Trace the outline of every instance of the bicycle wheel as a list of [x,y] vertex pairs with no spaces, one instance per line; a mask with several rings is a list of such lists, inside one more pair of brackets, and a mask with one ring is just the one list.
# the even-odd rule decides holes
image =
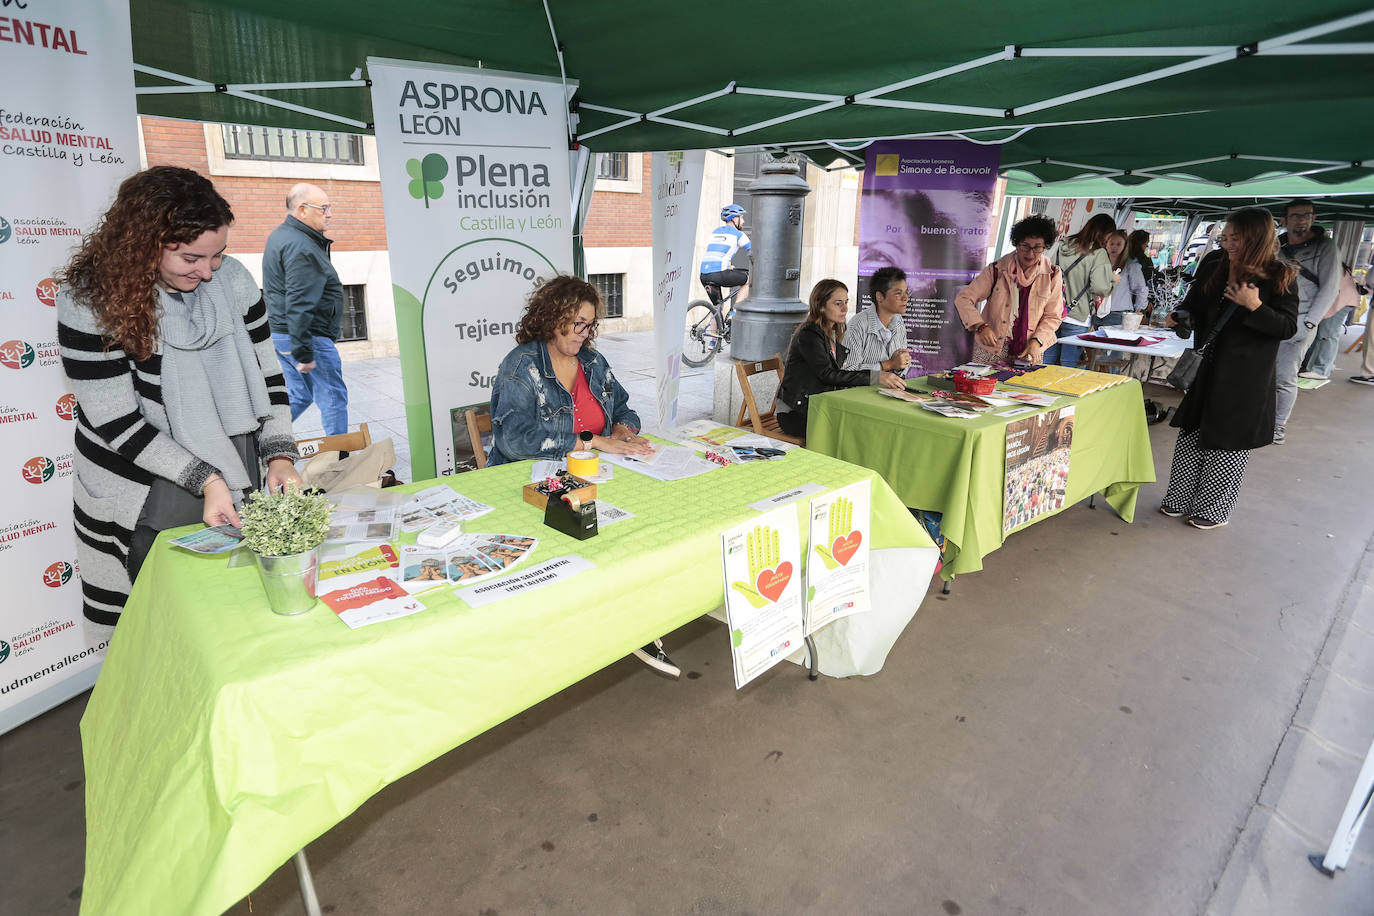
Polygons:
[[707,300],[698,300],[689,304],[684,333],[682,357],[684,364],[690,367],[701,367],[710,362],[721,347],[722,329],[722,314]]

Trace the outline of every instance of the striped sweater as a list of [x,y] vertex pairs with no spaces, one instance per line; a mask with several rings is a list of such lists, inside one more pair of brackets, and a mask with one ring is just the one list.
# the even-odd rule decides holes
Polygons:
[[[64,370],[77,400],[75,442],[74,515],[86,618],[108,626],[116,623],[132,588],[127,566],[133,534],[154,478],[162,477],[195,494],[201,494],[208,478],[218,470],[190,453],[171,436],[161,386],[162,343],[146,361],[129,358],[118,343],[104,336],[96,314],[64,288],[58,298],[58,336]],[[211,280],[201,285],[200,295],[209,297],[217,309],[230,309],[241,317],[258,362],[272,412],[258,431],[258,455],[263,464],[275,457],[297,458],[285,382],[272,345],[265,306],[250,272],[234,259],[226,256]]]

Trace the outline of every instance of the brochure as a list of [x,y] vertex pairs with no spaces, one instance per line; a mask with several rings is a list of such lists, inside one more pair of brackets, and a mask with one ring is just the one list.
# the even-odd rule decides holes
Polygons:
[[399,566],[398,551],[389,543],[363,542],[344,542],[335,544],[326,543],[321,549],[317,579],[320,588],[332,590],[348,586],[383,575],[389,577],[395,576]]
[[382,576],[319,595],[320,600],[328,606],[345,624],[354,629],[390,619],[400,618],[425,610],[425,606],[389,577]]
[[785,659],[804,645],[800,546],[796,510],[789,506],[784,506],[726,531],[721,536],[727,619],[730,634],[735,684],[738,689]]
[[415,592],[446,584],[470,584],[503,574],[520,562],[538,545],[538,539],[530,536],[502,534],[466,534],[442,548],[402,547],[400,557],[400,584],[409,591]]
[[806,570],[808,586],[804,617],[804,633],[809,636],[831,621],[870,610],[869,578],[870,516],[871,486],[867,479],[812,500],[810,504],[810,552]]
[[242,533],[231,525],[222,525],[203,529],[170,541],[171,544],[196,553],[207,554],[218,554],[233,550],[241,544]]

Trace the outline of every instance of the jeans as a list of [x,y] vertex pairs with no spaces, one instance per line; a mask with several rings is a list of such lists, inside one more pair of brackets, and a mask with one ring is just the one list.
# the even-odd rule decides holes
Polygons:
[[[1059,365],[1071,368],[1077,366],[1082,348],[1076,345],[1065,344],[1061,342],[1051,347],[1044,357],[1044,364],[1049,365]],[[1057,334],[1060,341],[1068,337],[1073,337],[1090,331],[1090,327],[1075,325],[1065,322],[1060,324]]]
[[1330,377],[1337,356],[1346,322],[1353,312],[1353,306],[1346,306],[1333,315],[1319,323],[1316,332],[1316,338],[1312,345],[1308,361],[1308,370],[1325,377]]
[[273,332],[272,339],[286,380],[293,423],[313,402],[319,405],[325,435],[336,435],[348,432],[348,394],[343,378],[341,360],[333,339],[323,336],[313,336],[312,341],[316,366],[308,373],[301,373],[291,352],[290,335]]
[[1276,426],[1285,426],[1291,416],[1297,396],[1297,379],[1303,357],[1315,333],[1315,329],[1308,329],[1300,317],[1298,332],[1293,336],[1280,343],[1276,363]]

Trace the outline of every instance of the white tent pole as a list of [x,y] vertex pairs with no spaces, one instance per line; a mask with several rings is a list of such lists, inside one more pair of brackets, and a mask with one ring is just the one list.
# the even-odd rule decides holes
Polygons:
[[881,87],[854,94],[856,102],[897,91],[927,82],[1007,60],[1007,53],[1003,50],[985,56]]
[[[226,86],[223,90],[224,94],[286,110],[363,129],[367,128],[367,123],[361,121],[255,94],[236,86]],[[191,92],[220,91],[219,87],[206,81],[135,63],[134,71],[181,82],[187,85],[180,87],[148,87],[135,89],[136,94],[160,94],[160,92],[177,91]],[[364,85],[365,81],[348,81],[349,85]]]
[[1221,53],[1234,54],[1234,46],[1163,46],[1159,47],[1123,47],[1119,48],[1099,47],[1069,48],[1035,48],[1023,47],[1018,50],[1019,57],[1060,58],[1106,58],[1129,57],[1197,57]]
[[251,93],[232,90],[227,90],[225,94],[306,115],[328,120],[366,130],[368,123],[302,106]]
[[813,101],[842,101],[844,97],[831,93],[820,93],[785,90],[777,90],[752,87],[736,86],[735,93],[743,95],[760,96]]
[[733,134],[737,136],[777,124],[844,106],[844,100],[837,100],[820,104],[807,109],[784,116],[774,118],[736,129]]
[[648,117],[653,120],[658,116],[731,94],[736,91],[734,82],[732,82],[721,89],[687,100],[649,112]]
[[668,125],[724,136],[728,136],[730,132],[726,129],[682,120],[646,115],[647,120]]
[[972,106],[952,105],[930,102],[872,98],[860,99],[856,97],[855,104],[878,107],[973,115],[977,116],[1001,118],[1005,117],[1005,109]]
[[1312,45],[1292,45],[1260,50],[1259,53],[1267,55],[1304,56],[1349,55],[1361,55],[1374,54],[1374,43],[1350,43],[1324,43]]
[[[1015,109],[1017,114],[1026,114],[1054,107],[1208,67],[1235,59],[1239,52],[1235,49],[1229,49],[1194,60],[1148,72],[1137,76],[1114,81],[1095,88],[1067,94]],[[1293,45],[1309,38],[1341,31],[1374,21],[1374,9],[1326,23],[1257,42],[1258,53],[1264,53],[1280,47]]]

